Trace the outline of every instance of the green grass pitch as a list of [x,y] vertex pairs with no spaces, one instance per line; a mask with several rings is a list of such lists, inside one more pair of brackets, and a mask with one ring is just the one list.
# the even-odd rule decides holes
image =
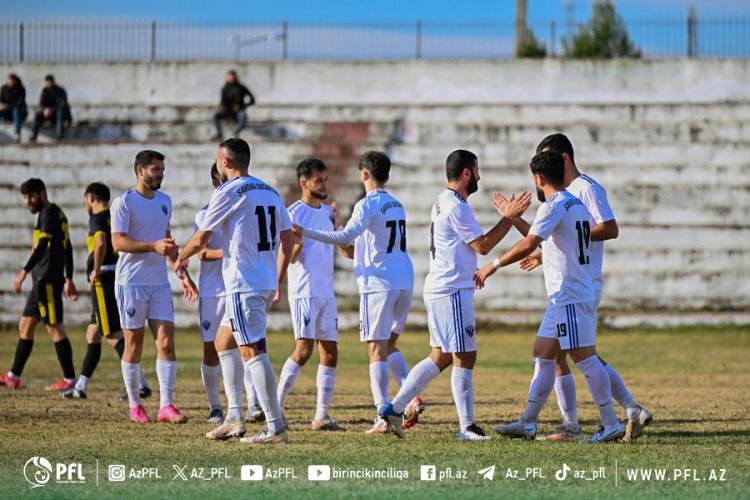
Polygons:
[[[71,401],[43,391],[43,386],[61,375],[51,342],[41,327],[19,391],[0,389],[0,483],[4,497],[135,498],[157,497],[248,498],[281,497],[426,497],[437,494],[460,498],[591,498],[604,496],[630,498],[746,498],[750,489],[750,373],[747,369],[750,340],[749,328],[730,328],[605,331],[599,335],[599,352],[619,370],[635,398],[654,413],[656,420],[637,443],[599,445],[516,441],[496,436],[488,443],[464,443],[456,440],[457,418],[450,391],[450,373],[443,373],[422,395],[428,407],[420,422],[402,441],[394,437],[365,435],[374,416],[365,349],[354,331],[341,332],[339,367],[332,414],[348,431],[326,435],[308,430],[315,406],[316,355],[305,368],[286,403],[290,428],[290,445],[255,449],[233,441],[218,443],[205,440],[207,407],[200,376],[201,349],[199,333],[194,329],[178,329],[176,336],[178,363],[176,405],[191,418],[185,425],[154,424],[139,426],[128,422],[127,404],[117,400],[123,389],[120,368],[114,351],[104,344],[101,363],[90,385],[88,400]],[[531,351],[535,330],[530,327],[480,327],[475,378],[476,421],[488,432],[496,425],[517,418],[524,405],[533,368]],[[34,456],[46,457],[52,464],[82,463],[83,484],[58,484],[55,471],[47,485],[32,489],[24,477],[24,463]],[[308,480],[308,465],[325,464],[334,469],[408,471],[408,478]],[[428,353],[426,331],[406,331],[399,344],[411,367]],[[578,387],[579,413],[587,435],[595,431],[597,413],[580,372],[574,372]],[[271,333],[268,342],[271,359],[277,372],[294,346],[291,332]],[[145,348],[143,365],[155,395],[144,404],[153,419],[159,404],[152,342]],[[158,468],[160,477],[109,482],[108,466],[114,464],[126,465],[126,474],[145,468]],[[239,468],[250,463],[264,466],[264,474],[293,469],[294,476],[242,482]],[[0,368],[7,369],[12,360],[18,334],[12,329],[0,333]],[[539,433],[553,430],[559,419],[555,398],[552,394],[540,418]],[[77,371],[86,349],[82,329],[70,328]],[[634,469],[664,471],[663,480],[628,477]],[[435,465],[437,481],[420,481],[421,465]],[[484,479],[477,471],[495,465],[494,481]],[[571,468],[566,479],[559,482],[555,476],[565,463]],[[209,481],[212,470],[224,469],[232,478],[215,477]],[[188,481],[177,478],[174,464],[184,468]],[[593,471],[603,471],[605,476],[591,481]]]

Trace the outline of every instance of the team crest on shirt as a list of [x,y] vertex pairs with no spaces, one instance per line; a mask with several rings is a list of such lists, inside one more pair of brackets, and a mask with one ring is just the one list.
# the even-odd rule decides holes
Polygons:
[[161,205],[162,212],[166,215],[168,214],[168,209],[166,205]]
[[473,337],[474,333],[475,333],[475,329],[474,325],[469,325],[465,327],[465,331],[466,333],[469,337]]
[[127,315],[131,318],[134,317],[134,316],[136,312],[135,308],[131,307],[130,307],[126,309],[126,311]]
[[205,320],[202,322],[202,326],[204,330],[208,331],[211,325],[211,322],[207,320]]
[[309,316],[305,315],[303,315],[303,319],[305,327],[306,326],[308,326],[310,322],[310,320]]

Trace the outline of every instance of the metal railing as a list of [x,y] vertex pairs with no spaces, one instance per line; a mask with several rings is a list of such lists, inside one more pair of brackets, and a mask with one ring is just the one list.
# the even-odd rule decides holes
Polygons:
[[[225,61],[264,60],[363,60],[450,59],[503,59],[515,57],[514,23],[443,23],[331,25],[293,24],[289,23],[246,25],[196,25],[149,22],[60,22],[0,22],[0,62],[167,61],[210,60]],[[750,58],[750,19],[699,19],[689,16],[685,19],[661,20],[635,20],[627,22],[628,33],[645,58],[709,57],[714,58]],[[577,26],[551,21],[529,25],[536,38],[545,45],[547,57],[563,56],[561,40],[577,30]]]

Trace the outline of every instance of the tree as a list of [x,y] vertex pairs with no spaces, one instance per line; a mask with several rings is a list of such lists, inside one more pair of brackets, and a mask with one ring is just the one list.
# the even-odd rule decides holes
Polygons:
[[600,58],[633,57],[637,58],[641,56],[641,52],[629,38],[625,23],[617,13],[611,0],[596,0],[592,6],[592,17],[586,25],[581,25],[578,32],[568,40],[564,38],[563,43],[564,56],[574,58]]
[[531,29],[526,28],[523,35],[521,42],[518,46],[516,56],[520,58],[542,58],[546,57],[546,45],[538,40]]

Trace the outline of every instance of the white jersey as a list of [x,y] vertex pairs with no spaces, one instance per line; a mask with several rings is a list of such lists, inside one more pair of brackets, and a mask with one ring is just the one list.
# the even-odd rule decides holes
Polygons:
[[[334,247],[328,244],[308,238],[306,238],[295,262],[290,263],[288,270],[289,294],[290,299],[303,298],[334,298],[333,282],[334,260]],[[321,231],[334,231],[334,212],[330,206],[322,204],[316,209],[299,200],[288,208],[289,215],[293,223]]]
[[[170,228],[170,223],[172,212],[172,202],[169,196],[159,191],[154,191],[154,197],[149,199],[145,197],[133,188],[114,199],[111,208],[111,233],[124,233],[129,239],[142,242],[154,242],[164,239]],[[154,252],[135,253],[119,252],[119,258],[116,267],[116,284],[121,285],[155,286],[169,284],[167,274],[166,257]]]
[[[572,194],[581,200],[591,216],[592,222],[591,226],[616,219],[608,201],[606,190],[589,176],[582,174],[571,182],[567,189]],[[604,252],[604,242],[600,241],[591,241],[589,245],[590,255],[590,271],[595,290],[602,291],[602,268]]]
[[583,302],[594,301],[596,297],[590,272],[590,256],[588,247],[590,238],[590,215],[581,201],[570,193],[563,190],[555,194],[539,207],[535,220],[528,233],[543,238],[542,251],[544,277],[550,305],[559,306]]
[[[223,259],[212,261],[200,261],[199,292],[200,297],[223,297],[225,294],[225,290],[222,272],[222,263]],[[212,249],[222,249],[221,228],[213,232],[207,244],[207,248]],[[208,204],[196,213],[195,220],[195,229],[198,229],[205,216]]]
[[477,252],[468,244],[483,235],[483,231],[476,219],[467,201],[453,190],[447,189],[440,194],[431,211],[429,272],[424,285],[424,298],[429,299],[444,297],[462,289],[474,289],[473,276],[477,269]]
[[330,244],[349,246],[354,242],[354,270],[360,293],[382,292],[396,290],[413,290],[413,267],[406,248],[406,218],[404,209],[401,203],[383,189],[377,189],[370,192],[355,205],[351,218],[343,231],[324,232],[304,227],[304,235]]
[[278,288],[277,271],[277,261],[280,233],[292,227],[287,210],[279,194],[273,187],[252,176],[235,177],[215,189],[199,228],[204,231],[212,231],[221,230],[222,236],[223,263],[222,269],[226,294],[246,292],[272,291]]

